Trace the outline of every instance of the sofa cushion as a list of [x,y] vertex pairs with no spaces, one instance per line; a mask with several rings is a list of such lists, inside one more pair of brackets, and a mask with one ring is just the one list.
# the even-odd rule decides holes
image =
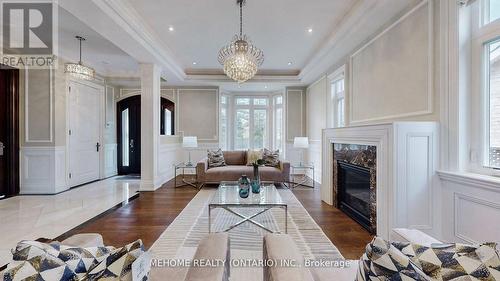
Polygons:
[[[263,245],[263,258],[266,260],[274,261],[273,265],[264,267],[264,280],[267,281],[281,280],[294,281],[313,281],[314,279],[309,269],[304,266],[304,258],[297,246],[290,236],[286,234],[268,234],[264,236]],[[281,265],[283,261],[295,261],[297,264],[291,267],[289,266]],[[340,280],[332,276],[332,280]]]
[[224,151],[223,154],[224,154],[224,158],[226,162],[227,165],[246,165],[246,151]]
[[263,153],[263,159],[264,161],[266,166],[275,167],[279,167],[280,163],[279,156],[279,150],[273,151],[264,148]]
[[379,237],[375,237],[366,247],[366,251],[360,259],[356,280],[359,281],[382,280],[416,280],[423,281],[429,279],[421,269],[410,260],[410,258],[393,245]]
[[208,150],[207,153],[208,163],[208,167],[209,169],[215,167],[221,167],[226,165],[225,160],[223,153],[221,149],[216,150],[218,151],[214,151]]
[[61,244],[69,246],[78,247],[104,247],[103,239],[101,235],[96,233],[82,233],[80,234],[76,234],[62,241],[61,240]]
[[[253,166],[233,165],[228,165],[228,166],[212,168],[207,170],[205,176],[205,181],[208,182],[232,181],[236,181],[243,175],[247,175],[251,179],[253,179]],[[262,181],[270,181],[279,182],[283,181],[283,176],[280,169],[273,167],[259,167],[260,177]]]

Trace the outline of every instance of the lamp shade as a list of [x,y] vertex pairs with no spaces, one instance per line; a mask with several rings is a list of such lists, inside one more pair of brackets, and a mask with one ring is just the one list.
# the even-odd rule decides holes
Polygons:
[[184,137],[183,138],[183,142],[182,146],[185,148],[196,148],[198,147],[197,138],[196,136],[186,136]]
[[308,148],[309,146],[309,144],[308,137],[295,137],[294,140],[294,148]]

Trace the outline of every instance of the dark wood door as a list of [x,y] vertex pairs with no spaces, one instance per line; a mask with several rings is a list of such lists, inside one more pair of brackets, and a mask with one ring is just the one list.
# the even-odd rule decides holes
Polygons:
[[18,81],[19,71],[16,69],[8,69],[4,66],[1,66],[0,71],[0,199],[19,194],[19,168],[18,122]]
[[140,140],[141,127],[140,123],[141,119],[141,103],[140,96],[133,96],[118,102],[117,107],[117,129],[118,151],[118,172],[120,175],[135,174],[140,174],[141,166],[141,138]]

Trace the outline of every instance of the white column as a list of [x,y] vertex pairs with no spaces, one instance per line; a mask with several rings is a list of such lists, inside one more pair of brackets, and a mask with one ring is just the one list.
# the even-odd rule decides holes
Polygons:
[[141,179],[140,190],[145,191],[153,191],[161,186],[158,175],[158,159],[160,131],[159,132],[160,112],[160,69],[157,65],[151,64],[140,64],[141,74]]

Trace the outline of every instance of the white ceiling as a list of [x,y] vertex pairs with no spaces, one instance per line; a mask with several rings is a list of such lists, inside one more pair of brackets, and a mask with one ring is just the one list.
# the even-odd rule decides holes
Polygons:
[[[158,63],[162,68],[162,75],[170,85],[201,85],[220,86],[223,91],[276,91],[288,86],[306,86],[325,73],[333,66],[384,27],[422,0],[316,0],[312,1],[294,0],[248,0],[244,10],[244,31],[265,54],[265,62],[261,68],[264,72],[240,86],[221,74],[221,67],[217,61],[217,54],[220,48],[229,42],[238,29],[238,8],[235,0],[206,0],[202,1],[176,0],[116,0],[98,1],[60,0],[59,4],[72,13],[64,11],[60,13],[60,54],[77,61],[78,51],[74,35],[81,34],[89,38],[84,47],[84,61],[96,68],[98,72],[106,76],[123,77],[137,76],[138,62]],[[171,25],[175,31],[168,30]]]
[[122,77],[137,76],[138,72],[138,63],[126,53],[92,29],[66,10],[59,8],[58,12],[59,30],[58,38],[59,42],[59,56],[69,61],[77,62],[79,58],[79,44],[75,36],[79,35],[87,39],[82,44],[82,60],[84,64],[91,65],[100,75],[109,76],[117,76]]
[[[265,60],[261,70],[299,70],[304,67],[308,60],[327,38],[335,26],[351,8],[356,1],[338,0],[316,0],[312,1],[296,0],[248,0],[243,8],[244,32],[249,36],[256,46],[264,50]],[[220,69],[221,65],[217,61],[217,55],[220,48],[227,44],[238,31],[239,25],[239,10],[235,0],[212,0],[196,1],[174,0],[127,0],[144,20],[158,35],[165,44],[169,47],[184,69]],[[174,32],[168,30],[169,26],[174,27]],[[313,29],[312,33],[307,32],[309,28]],[[290,67],[287,62],[294,62]],[[195,61],[196,65],[191,64]]]

